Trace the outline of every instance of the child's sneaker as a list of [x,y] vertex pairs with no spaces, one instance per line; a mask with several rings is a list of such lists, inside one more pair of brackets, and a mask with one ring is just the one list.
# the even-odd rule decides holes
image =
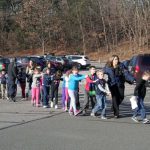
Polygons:
[[73,115],[77,116],[80,112],[79,110],[76,110],[75,114]]
[[73,114],[73,113],[70,109],[69,112],[70,116],[74,115]]
[[139,120],[137,119],[138,118],[133,116],[131,119],[135,122],[137,122],[138,124]]
[[150,123],[150,119],[149,121],[146,117],[145,119],[143,119],[142,123],[145,124]]
[[67,106],[65,109],[64,107],[64,111],[67,112],[68,110]]
[[106,120],[108,119],[104,116],[101,116],[101,119]]
[[48,108],[48,106],[44,105],[43,108]]
[[90,116],[95,117],[97,117],[94,115],[96,114],[92,112],[90,115]]
[[54,106],[53,102],[51,100],[51,104],[50,105],[52,109]]
[[55,105],[55,109],[58,109],[58,105]]

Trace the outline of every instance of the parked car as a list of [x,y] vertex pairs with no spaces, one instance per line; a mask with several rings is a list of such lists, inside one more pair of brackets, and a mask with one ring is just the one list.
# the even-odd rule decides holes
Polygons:
[[8,67],[9,63],[10,65],[10,60],[7,58],[0,57],[0,71],[4,70],[3,69],[7,71]]
[[77,66],[79,70],[80,68],[81,70],[81,64],[77,62],[72,61],[72,59],[71,58],[67,58],[68,62],[68,69],[70,69],[74,66]]
[[137,81],[138,80],[141,78],[141,77],[144,71],[150,71],[150,54],[145,54],[141,55],[133,56],[130,61],[128,68],[131,73],[133,74]]
[[56,61],[56,60],[55,56],[47,55],[45,59],[47,59],[45,60],[51,62],[51,65],[57,69],[59,70],[63,70],[63,66],[61,62]]
[[26,68],[28,64],[30,59],[28,58],[30,57],[16,57],[16,59],[17,67],[21,67]]
[[80,66],[78,67],[82,68],[86,68],[90,66],[91,65],[90,62],[89,58],[87,56],[83,55],[67,55],[66,58],[70,59],[74,62],[80,63],[79,64]]
[[30,61],[31,60],[37,64],[37,65],[41,67],[41,69],[45,68],[46,66],[46,60],[45,62],[44,58],[36,56],[30,56],[28,57]]

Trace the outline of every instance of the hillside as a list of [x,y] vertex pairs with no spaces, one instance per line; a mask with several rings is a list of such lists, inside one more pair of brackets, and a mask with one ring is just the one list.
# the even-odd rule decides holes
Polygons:
[[[130,58],[134,55],[148,53],[150,53],[150,49],[149,49],[146,47],[142,47],[138,49],[135,51],[133,51],[130,47],[128,42],[120,44],[120,46],[114,50],[110,52],[106,52],[106,50],[104,49],[98,50],[101,52],[90,52],[90,51],[85,54],[91,59],[89,60],[103,61],[101,62],[108,60],[108,59],[111,55],[116,54],[120,57],[121,60],[129,59]],[[33,55],[43,55],[42,53],[42,49],[31,49],[27,50],[11,51],[1,51],[0,55],[7,57],[26,56]],[[47,50],[46,54],[47,53],[52,53],[56,55],[64,55],[76,53],[76,51],[70,50]]]

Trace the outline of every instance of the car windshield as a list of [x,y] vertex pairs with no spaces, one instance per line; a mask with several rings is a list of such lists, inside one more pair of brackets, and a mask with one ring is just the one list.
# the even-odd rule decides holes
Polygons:
[[29,58],[22,58],[22,63],[28,63],[29,62]]
[[150,66],[150,56],[144,56],[143,58],[142,56],[141,63],[142,65],[146,66]]

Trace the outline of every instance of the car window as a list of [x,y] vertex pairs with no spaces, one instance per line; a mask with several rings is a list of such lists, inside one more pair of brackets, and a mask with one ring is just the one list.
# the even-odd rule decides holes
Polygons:
[[61,58],[57,58],[58,61],[61,61]]
[[88,59],[90,59],[86,56],[83,58]]
[[20,57],[15,59],[17,60],[16,61],[18,62],[22,59]]
[[146,66],[150,66],[150,56],[143,56],[141,59],[141,64]]
[[72,59],[75,60],[82,59],[82,57],[78,56],[72,56]]
[[51,57],[50,60],[55,61],[57,59],[55,57]]
[[28,63],[29,62],[29,58],[22,58],[22,63]]

